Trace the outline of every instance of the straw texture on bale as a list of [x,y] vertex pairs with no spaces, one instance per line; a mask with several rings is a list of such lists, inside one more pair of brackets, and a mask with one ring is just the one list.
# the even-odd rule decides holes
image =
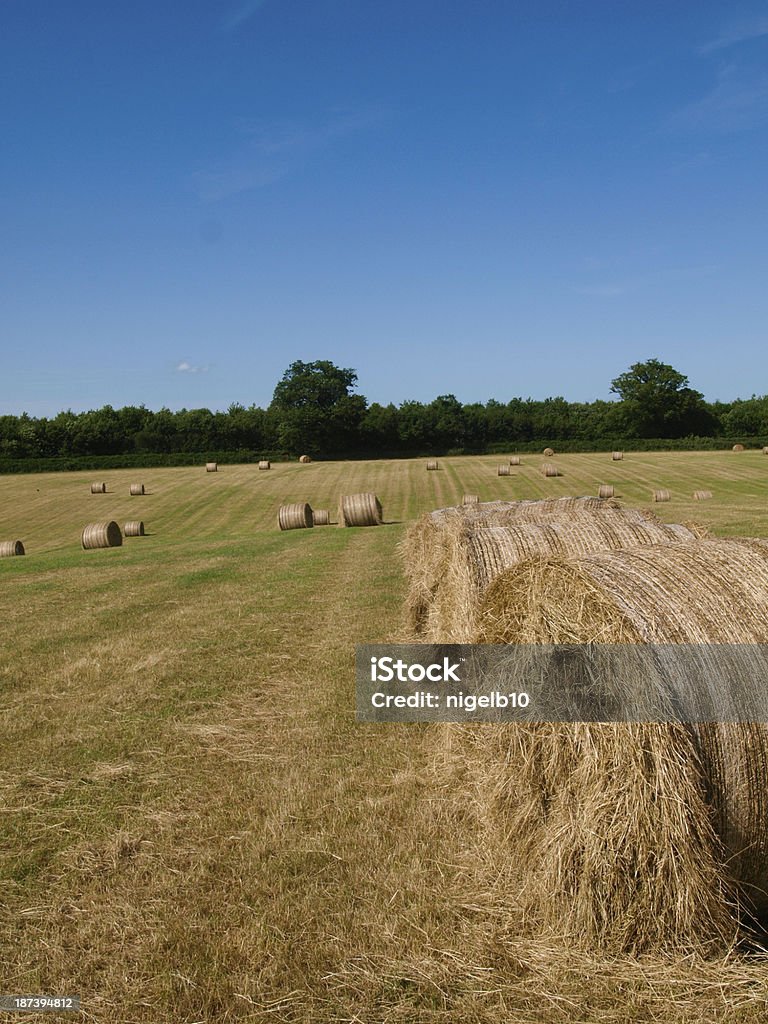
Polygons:
[[576,557],[595,551],[625,548],[645,544],[676,544],[697,539],[693,531],[681,526],[673,529],[650,515],[644,515],[633,510],[607,509],[598,514],[580,513],[564,516],[542,513],[539,520],[520,518],[515,521],[508,519],[508,525],[489,525],[427,530],[412,529],[402,549],[409,579],[407,606],[409,631],[427,642],[446,643],[470,643],[474,634],[479,598],[497,575],[525,560],[546,557]]
[[543,455],[548,457],[552,457],[555,455],[555,451],[550,447],[548,447],[543,450]]
[[341,527],[373,526],[382,525],[382,504],[374,493],[367,492],[357,494],[340,496],[338,512],[338,522]]
[[[464,728],[459,737],[470,749],[479,786],[487,786],[486,821],[495,834],[501,828],[526,876],[520,884],[545,924],[584,936],[590,942],[634,950],[731,941],[736,929],[734,898],[745,908],[765,914],[768,888],[768,723],[714,723],[685,726],[675,722],[493,726],[478,745]],[[574,561],[529,561],[498,575],[481,599],[474,641],[493,643],[565,643],[685,644],[686,666],[694,659],[708,670],[706,647],[711,644],[761,645],[768,642],[768,542],[701,540],[594,553]],[[761,686],[766,673],[760,647],[753,647],[755,663],[754,686]],[[671,675],[663,681],[673,700],[676,681]]]
[[207,462],[206,465],[206,472],[218,472],[218,464],[215,462]]
[[438,470],[438,464],[437,460],[429,460],[426,465],[426,469],[429,471]]
[[15,540],[13,541],[4,541],[0,542],[0,557],[20,556],[25,554],[24,544],[19,540]]
[[742,452],[745,450],[745,446],[742,444],[737,443],[732,446],[732,451],[735,452]]
[[139,483],[135,483],[130,485],[129,492],[131,496],[137,496],[145,494],[145,488],[143,484]]
[[505,464],[500,464],[497,468],[497,476],[510,476],[510,469],[509,465]]
[[518,466],[521,464],[521,460],[519,456],[514,455],[510,457],[508,461],[510,466]]
[[479,503],[479,496],[475,494],[464,494],[462,497],[462,505],[475,505]]
[[330,518],[328,510],[315,509],[313,512],[313,522],[315,526],[319,526],[330,525]]
[[612,454],[612,461],[620,461],[624,459],[624,455],[623,451],[613,451]]
[[313,512],[311,506],[307,503],[293,503],[280,507],[278,514],[278,523],[280,530],[287,530],[313,527],[314,523]]
[[114,521],[93,523],[86,525],[82,533],[82,548],[87,549],[108,548],[122,545],[122,535],[119,525]]
[[614,498],[614,485],[600,484],[598,490],[598,497],[603,498]]
[[100,482],[93,482],[91,485],[91,494],[106,493],[107,489],[106,483]]
[[145,529],[143,521],[130,521],[125,523],[123,532],[125,537],[130,537],[145,536]]
[[545,477],[557,477],[562,475],[558,467],[551,463],[546,463],[541,465],[541,471]]
[[299,462],[302,464],[308,464],[312,462],[312,458],[307,455],[303,455],[299,457]]
[[670,491],[666,489],[659,489],[652,492],[652,500],[655,502],[665,502],[670,501]]
[[258,464],[258,470],[262,471],[266,470],[270,470],[271,466],[270,461],[266,460],[260,460]]
[[693,500],[707,500],[712,498],[712,492],[708,490],[698,490],[693,493]]

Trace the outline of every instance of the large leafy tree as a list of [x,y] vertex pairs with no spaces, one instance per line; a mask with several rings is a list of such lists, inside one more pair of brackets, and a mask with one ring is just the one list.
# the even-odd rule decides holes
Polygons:
[[359,442],[359,428],[367,406],[365,397],[351,394],[358,378],[354,369],[338,367],[328,359],[310,362],[295,361],[288,368],[275,388],[269,412],[275,426],[278,445],[287,452],[298,453],[319,454],[323,452],[342,452],[356,447]]
[[688,378],[670,365],[653,358],[643,362],[634,364],[625,372],[612,381],[611,390],[621,398],[621,416],[627,436],[651,438],[674,438],[689,435],[713,433],[715,425],[701,393],[690,388]]

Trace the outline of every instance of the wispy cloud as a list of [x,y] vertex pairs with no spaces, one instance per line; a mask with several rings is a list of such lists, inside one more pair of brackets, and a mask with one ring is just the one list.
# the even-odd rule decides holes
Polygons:
[[719,69],[717,83],[704,97],[674,112],[667,120],[667,127],[677,130],[702,130],[729,133],[752,129],[768,121],[768,73],[760,69],[750,69],[734,63]]
[[768,15],[762,15],[751,19],[734,23],[724,30],[721,35],[699,48],[699,54],[706,55],[724,49],[739,43],[768,35]]
[[203,372],[207,372],[208,368],[207,366],[197,366],[190,364],[187,360],[183,360],[176,365],[176,371],[182,373],[196,374]]
[[266,0],[246,0],[232,10],[222,23],[221,27],[224,32],[231,32],[235,30],[248,20],[266,3]]

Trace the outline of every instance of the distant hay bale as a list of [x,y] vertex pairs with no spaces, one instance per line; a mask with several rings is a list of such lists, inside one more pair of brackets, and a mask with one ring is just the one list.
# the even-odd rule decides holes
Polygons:
[[505,464],[500,464],[497,468],[497,476],[510,476],[510,470],[509,465]]
[[307,503],[293,503],[280,507],[278,515],[278,525],[280,530],[287,530],[313,527],[314,523],[313,512],[311,506]]
[[624,459],[624,455],[623,451],[613,451],[612,454],[612,461],[620,461]]
[[360,493],[351,495],[344,495],[340,497],[338,516],[339,526],[348,527],[382,525],[382,506],[376,495],[372,493]]
[[210,473],[218,471],[218,466],[217,462],[207,462],[206,465],[206,472]]
[[479,496],[475,494],[464,494],[462,497],[462,505],[475,505],[479,503]]
[[[486,789],[486,820],[492,834],[503,834],[523,874],[516,889],[538,923],[601,945],[634,950],[732,941],[735,929],[732,883],[738,887],[742,903],[763,915],[768,907],[768,796],[763,778],[768,757],[768,722],[681,725],[674,722],[492,726],[458,733],[480,791]],[[665,674],[659,698],[676,704],[676,689],[694,664],[701,679],[712,677],[707,644],[741,644],[756,667],[748,674],[757,688],[765,677],[763,648],[768,641],[768,549],[748,542],[705,540],[594,553],[574,561],[528,561],[497,576],[480,600],[475,643],[568,644],[617,643],[683,646],[683,675]]]
[[598,497],[603,498],[614,498],[614,485],[602,484],[598,488]]
[[654,502],[666,502],[670,501],[670,491],[667,489],[659,489],[653,491],[651,497]]
[[107,493],[107,486],[105,482],[93,482],[90,488],[91,494],[103,493]]
[[768,446],[766,446],[762,448],[762,452],[764,455],[768,455]]
[[431,471],[438,470],[438,464],[437,460],[429,460],[426,464],[426,470]]
[[122,545],[122,534],[119,526],[115,521],[91,523],[85,526],[82,532],[81,542],[84,549],[91,549],[117,547]]
[[143,521],[129,521],[124,524],[123,532],[125,537],[136,537],[145,535],[145,530]]
[[145,486],[141,483],[132,483],[129,488],[129,494],[133,496],[145,495]]
[[409,582],[406,606],[409,630],[425,642],[446,643],[472,643],[479,599],[498,574],[525,560],[555,557],[578,557],[595,551],[620,549],[645,544],[679,544],[697,539],[694,531],[681,526],[674,529],[648,514],[643,515],[632,510],[607,509],[597,514],[579,512],[562,516],[542,514],[539,520],[520,518],[505,525],[491,525],[436,529],[430,534],[425,528],[410,530],[402,550]]
[[313,522],[315,526],[319,526],[330,525],[330,516],[328,510],[323,510],[315,509],[313,512]]
[[693,500],[707,500],[712,498],[712,492],[708,490],[698,490],[693,492]]
[[521,462],[520,456],[514,455],[509,457],[509,466],[520,466]]
[[735,452],[741,452],[745,451],[745,446],[742,444],[737,443],[732,446],[732,451]]
[[258,470],[263,471],[271,469],[270,461],[266,460],[261,460],[258,464]]
[[307,455],[304,455],[300,456],[298,461],[302,464],[308,464],[312,462],[312,458]]
[[541,471],[545,477],[557,477],[562,475],[558,467],[551,463],[546,463],[541,465]]
[[552,457],[555,455],[555,451],[550,447],[548,447],[543,450],[543,455],[547,457]]
[[23,543],[19,540],[15,540],[13,541],[4,541],[0,542],[0,557],[8,557],[25,555],[25,549]]

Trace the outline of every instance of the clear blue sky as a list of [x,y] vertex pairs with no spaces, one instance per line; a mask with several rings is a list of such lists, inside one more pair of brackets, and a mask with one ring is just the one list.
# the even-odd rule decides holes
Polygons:
[[671,363],[712,401],[764,393],[768,310],[768,3],[667,0],[203,0],[114,3],[97,0],[0,0],[0,411],[44,415],[111,404],[223,409],[233,402],[264,405],[292,360],[327,359],[358,370],[360,391],[372,401],[428,400],[449,392],[465,402],[556,395],[579,401],[609,396],[610,381],[632,363],[652,356]]

